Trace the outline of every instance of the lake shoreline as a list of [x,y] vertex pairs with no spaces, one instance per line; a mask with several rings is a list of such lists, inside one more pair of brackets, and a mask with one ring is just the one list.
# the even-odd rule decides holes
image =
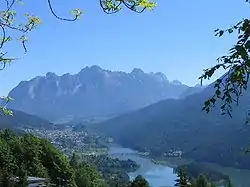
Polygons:
[[249,187],[250,181],[250,177],[249,179],[250,174],[250,170],[242,169],[235,168],[231,167],[222,166],[214,163],[201,162],[197,162],[193,160],[179,159],[179,162],[178,159],[167,158],[163,160],[161,159],[152,159],[152,161],[156,164],[166,165],[170,167],[175,168],[182,165],[196,163],[200,164],[204,164],[208,165],[212,168],[217,172],[221,172],[222,174],[227,175],[229,176],[233,186],[242,187]]
[[110,146],[109,149],[109,156],[123,160],[126,159],[124,160],[130,159],[137,163],[140,167],[134,172],[127,173],[132,181],[136,176],[141,175],[148,181],[151,187],[168,186],[174,186],[175,182],[177,178],[176,174],[172,171],[175,171],[171,167],[164,165],[156,164],[152,162],[151,158],[140,155],[138,152],[129,148],[125,148],[115,145],[117,146]]
[[[195,162],[194,160],[182,158],[166,158],[162,159],[153,157],[149,155],[144,155],[140,152],[135,150],[132,151],[135,153],[141,158],[149,160],[152,163],[161,167],[167,167],[173,169],[179,166],[187,164],[196,163],[208,164],[209,165],[216,171],[221,172],[221,173],[229,176],[231,180],[233,185],[239,187],[249,187],[250,181],[250,177],[249,179],[250,174],[250,170],[246,170],[228,167],[217,165],[219,164],[200,162]],[[111,146],[108,146],[109,149],[113,147],[120,148],[128,149],[133,150],[131,149],[122,147],[116,144],[112,144]],[[139,165],[141,165],[140,162]]]

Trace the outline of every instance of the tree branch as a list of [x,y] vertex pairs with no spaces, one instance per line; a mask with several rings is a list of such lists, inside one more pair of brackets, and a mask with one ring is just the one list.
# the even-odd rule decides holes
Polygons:
[[52,6],[51,1],[52,0],[47,0],[49,7],[50,10],[53,15],[58,19],[64,21],[76,21],[78,17],[78,15],[74,15],[76,16],[72,19],[64,18],[58,16],[55,12]]

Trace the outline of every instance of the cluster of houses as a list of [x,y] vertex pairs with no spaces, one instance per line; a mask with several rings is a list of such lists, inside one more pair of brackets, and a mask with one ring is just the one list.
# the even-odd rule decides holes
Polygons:
[[164,152],[164,156],[169,157],[181,157],[182,155],[182,151],[178,150],[171,150],[169,151],[165,153]]

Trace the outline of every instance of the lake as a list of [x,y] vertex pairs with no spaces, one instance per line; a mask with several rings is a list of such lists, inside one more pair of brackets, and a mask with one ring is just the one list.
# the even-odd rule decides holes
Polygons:
[[[128,173],[132,181],[137,175],[142,175],[149,182],[151,187],[173,187],[175,183],[175,179],[177,178],[175,174],[173,174],[173,169],[165,165],[161,165],[155,164],[149,159],[144,157],[142,157],[135,151],[131,149],[127,148],[122,148],[116,145],[109,148],[109,155],[115,158],[122,159],[120,160],[125,160],[129,159],[133,160],[141,166],[137,171],[132,173]],[[215,164],[208,163],[206,164],[210,164],[213,169],[229,176],[233,184],[233,186],[242,187],[249,187],[250,181],[250,170],[246,170],[227,167],[220,166]]]
[[154,164],[150,159],[142,157],[135,151],[128,148],[123,148],[116,146],[114,147],[110,147],[109,151],[109,155],[114,158],[119,158],[117,159],[125,160],[130,159],[134,161],[138,164],[140,165],[140,167],[136,172],[128,173],[129,176],[132,181],[136,176],[141,175],[148,181],[151,187],[173,187],[175,183],[176,176],[173,172],[173,168],[163,165]]

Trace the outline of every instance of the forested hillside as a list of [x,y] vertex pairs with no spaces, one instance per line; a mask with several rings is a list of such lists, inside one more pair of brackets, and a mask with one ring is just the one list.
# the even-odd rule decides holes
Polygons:
[[213,92],[212,84],[203,91],[190,96],[181,100],[165,100],[135,112],[129,113],[96,125],[98,129],[114,138],[118,142],[124,146],[143,151],[150,151],[154,157],[162,157],[164,153],[170,150],[182,150],[184,157],[194,158],[200,161],[209,161],[229,166],[235,166],[241,168],[249,168],[249,160],[243,149],[248,147],[249,137],[249,126],[245,125],[247,110],[250,105],[248,98],[250,92],[246,92],[241,99],[238,107],[233,105],[233,118],[226,116],[222,116],[219,107],[214,107],[212,111],[208,114],[201,110],[204,102]]

